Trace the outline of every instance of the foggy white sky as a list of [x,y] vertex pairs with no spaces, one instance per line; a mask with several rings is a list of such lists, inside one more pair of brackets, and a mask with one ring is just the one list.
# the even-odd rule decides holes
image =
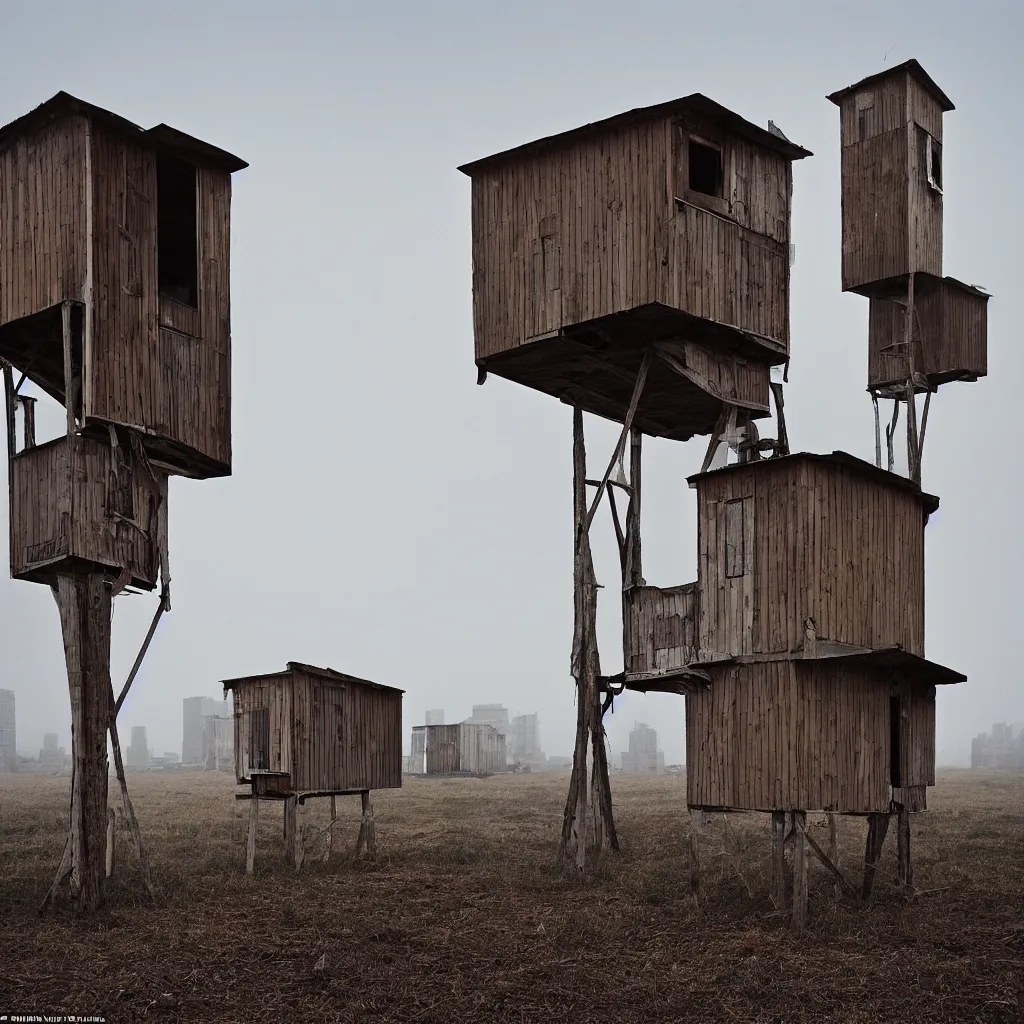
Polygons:
[[[976,384],[949,385],[932,402],[924,461],[924,486],[943,500],[927,531],[927,654],[971,678],[938,694],[939,763],[964,761],[971,736],[997,721],[1024,719],[1016,658],[1021,547],[1018,425],[1014,389],[1024,367],[1013,323],[1019,320],[1022,12],[1018,3],[975,3],[970,19],[947,0],[909,3],[735,2],[728,7],[671,3],[223,3],[5,3],[0,52],[0,123],[6,123],[63,89],[148,127],[161,121],[237,153],[252,165],[235,177],[232,216],[234,476],[222,481],[172,481],[170,514],[173,602],[120,717],[122,734],[145,724],[155,752],[181,749],[181,697],[220,694],[218,679],[281,668],[288,659],[321,664],[405,688],[405,736],[427,708],[444,707],[449,721],[468,716],[473,702],[503,702],[514,712],[539,711],[546,752],[570,754],[575,716],[568,662],[571,633],[571,410],[552,399],[495,378],[476,388],[471,323],[469,180],[454,170],[461,162],[628,109],[701,91],[760,125],[771,119],[815,156],[795,165],[792,366],[786,400],[793,450],[844,450],[873,459],[873,424],[866,382],[867,300],[840,294],[839,114],[825,94],[909,57],[917,57],[958,106],[944,122],[945,271],[990,290],[990,377]],[[0,685],[17,691],[19,750],[33,754],[51,730],[70,748],[70,715],[57,610],[47,588],[10,580],[0,572]],[[645,445],[644,573],[653,584],[672,585],[696,578],[694,497],[684,479],[699,466],[705,441]],[[638,718],[656,727],[669,764],[683,757],[683,699],[626,695],[608,722],[615,753]],[[137,596],[115,602],[114,686],[124,681],[157,599]],[[596,558],[604,591],[603,668],[618,670],[617,563],[609,524],[602,520]],[[587,433],[594,466],[607,460],[616,430],[591,418]]]

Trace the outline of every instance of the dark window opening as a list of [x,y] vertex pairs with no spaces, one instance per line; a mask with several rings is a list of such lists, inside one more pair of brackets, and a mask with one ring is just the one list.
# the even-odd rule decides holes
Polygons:
[[158,287],[161,295],[198,309],[197,171],[195,167],[173,157],[159,157],[157,168]]
[[924,161],[928,185],[937,192],[942,193],[942,156],[941,143],[926,133],[923,133],[924,139]]
[[897,789],[902,785],[901,780],[901,699],[897,696],[892,696],[890,702],[890,784]]
[[723,169],[721,152],[718,148],[690,139],[688,144],[689,172],[689,186],[690,190],[714,197],[723,197]]
[[250,768],[256,770],[269,770],[270,762],[269,708],[254,709],[250,714]]

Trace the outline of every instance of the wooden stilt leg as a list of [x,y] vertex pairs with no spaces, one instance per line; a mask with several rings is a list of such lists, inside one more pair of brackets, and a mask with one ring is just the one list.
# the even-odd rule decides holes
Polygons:
[[913,887],[910,841],[910,812],[906,805],[900,804],[897,809],[898,831],[898,879],[901,889],[905,892],[911,891]]
[[690,863],[690,883],[691,891],[695,894],[699,893],[700,879],[700,857],[699,836],[703,815],[701,809],[691,808],[690,815],[689,855]]
[[[829,833],[828,858],[838,870],[840,867],[840,856],[838,840],[838,833],[837,816],[831,812],[827,812],[827,818]],[[838,897],[842,892],[842,886],[836,881],[834,888],[834,894]]]
[[109,879],[113,875],[115,864],[115,839],[116,815],[113,808],[108,808],[107,838],[105,876]]
[[285,798],[286,834],[286,857],[289,862],[294,863],[297,868],[300,864],[299,860],[301,844],[298,840],[297,829],[297,796],[290,795]]
[[97,910],[103,902],[105,886],[108,775],[107,734],[110,706],[110,643],[111,603],[110,590],[101,572],[81,577],[59,577],[55,591],[62,627],[71,702],[73,771],[70,834],[70,886],[72,899],[80,911],[90,912]]
[[295,834],[294,857],[294,864],[296,872],[300,869],[304,861],[305,853],[305,805],[299,803],[296,797],[295,806],[294,829]]
[[254,794],[250,802],[250,811],[248,829],[246,859],[246,874],[252,874],[254,869],[256,849],[256,843],[259,801]]
[[361,792],[362,815],[361,829],[364,833],[367,858],[373,859],[376,853],[374,813],[369,791]]
[[328,861],[333,853],[334,847],[335,829],[337,817],[336,797],[332,795],[330,799],[330,824],[328,836],[328,840],[323,853],[323,860]]
[[878,862],[881,855],[889,825],[889,813],[875,813],[868,815],[868,832],[866,844],[864,882],[862,892],[862,899],[866,900],[870,898]]
[[792,924],[799,932],[805,928],[807,920],[808,886],[808,868],[807,845],[805,833],[806,821],[806,811],[797,811],[792,814],[793,826],[793,903]]
[[772,811],[772,896],[777,910],[782,911],[786,905],[786,871],[785,854],[786,814],[782,811]]

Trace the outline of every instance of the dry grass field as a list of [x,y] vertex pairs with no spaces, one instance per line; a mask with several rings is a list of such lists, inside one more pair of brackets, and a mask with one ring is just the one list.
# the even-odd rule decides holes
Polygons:
[[[430,1022],[656,1021],[1024,1021],[1024,777],[995,773],[944,773],[930,795],[931,811],[913,818],[916,897],[904,898],[894,889],[894,837],[890,832],[872,903],[864,909],[838,900],[822,867],[811,860],[810,927],[796,937],[775,913],[769,895],[769,829],[767,815],[717,816],[706,830],[705,886],[698,901],[688,893],[687,819],[680,778],[613,780],[622,854],[575,878],[552,865],[567,777],[535,774],[460,780],[407,779],[403,790],[376,794],[378,860],[353,864],[346,855],[357,833],[357,797],[341,801],[344,852],[306,865],[298,875],[284,863],[280,813],[262,813],[256,875],[243,875],[247,804],[236,802],[230,776],[180,772],[129,777],[159,890],[158,903],[148,903],[126,834],[118,836],[118,867],[105,913],[95,921],[77,921],[63,904],[42,919],[36,911],[61,855],[68,797],[67,778],[0,775],[0,1011],[102,1012],[108,1021],[362,1021]],[[841,818],[842,863],[850,875],[863,855],[864,821]],[[325,806],[306,813],[312,827],[324,825]]]

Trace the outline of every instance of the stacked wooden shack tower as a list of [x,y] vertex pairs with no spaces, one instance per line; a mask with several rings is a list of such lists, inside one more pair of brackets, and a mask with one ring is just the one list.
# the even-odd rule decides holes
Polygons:
[[[9,464],[11,576],[52,587],[60,611],[71,699],[74,770],[69,838],[54,887],[69,876],[72,896],[84,910],[102,903],[108,850],[107,735],[109,730],[129,822],[142,849],[125,786],[115,719],[163,611],[170,607],[167,530],[168,478],[176,474],[200,479],[231,474],[229,236],[231,174],[247,165],[236,157],[162,124],[147,131],[108,111],[62,93],[0,130],[0,359],[3,363]],[[150,591],[162,587],[156,616],[128,681],[116,699],[109,676],[112,599],[129,588]],[[22,392],[26,380],[65,407],[65,430],[52,441],[35,443],[35,399]]]
[[[781,391],[789,359],[789,289],[792,162],[810,155],[774,127],[759,128],[699,94],[634,111],[511,150],[461,168],[472,177],[474,327],[480,384],[489,372],[549,393],[574,409],[575,623],[571,662],[579,693],[577,742],[561,840],[565,854],[582,868],[588,846],[616,845],[601,716],[622,689],[681,693],[686,699],[687,802],[692,811],[693,884],[699,877],[698,825],[706,810],[755,810],[773,813],[775,896],[801,926],[806,916],[808,849],[851,891],[839,868],[833,821],[831,850],[823,850],[805,830],[808,810],[868,817],[864,891],[869,892],[891,813],[899,818],[899,878],[910,886],[909,812],[924,809],[926,786],[934,784],[935,686],[965,678],[924,658],[924,526],[939,502],[918,486],[924,417],[909,448],[910,479],[875,465],[843,453],[790,454]],[[914,61],[834,96],[843,108],[844,286],[868,291],[872,302],[871,393],[907,404],[912,435],[915,396],[947,381],[984,374],[984,303],[980,293],[940,277],[941,194],[931,186],[946,99]],[[701,472],[690,478],[698,503],[698,580],[661,589],[645,583],[640,544],[641,456],[643,434],[681,440],[710,437]],[[588,534],[603,498],[609,503],[621,558],[623,672],[602,675],[595,636],[596,591]],[[621,423],[620,439],[601,475],[587,475],[583,431],[584,411]],[[770,439],[757,428],[775,407],[776,430]],[[587,780],[588,739],[594,766]]]

